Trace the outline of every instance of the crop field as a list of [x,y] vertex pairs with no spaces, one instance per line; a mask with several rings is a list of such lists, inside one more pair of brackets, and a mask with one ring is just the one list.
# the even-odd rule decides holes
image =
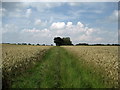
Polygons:
[[118,87],[118,47],[116,46],[42,46],[22,45],[15,45],[3,44],[2,47],[2,62],[3,82],[3,88],[113,88]]
[[[5,78],[3,78],[8,80],[6,81],[5,79],[5,81],[7,85],[7,81],[11,81],[7,79],[10,79],[15,76],[16,73],[22,71],[26,69],[31,65],[35,64],[36,61],[41,59],[41,58],[46,50],[50,48],[51,47],[43,46],[36,46],[20,45],[15,45],[3,44],[2,47],[2,68],[3,74]],[[8,82],[9,84],[11,83],[9,82]],[[16,70],[21,70],[19,71]]]
[[118,47],[114,46],[73,46],[75,47],[71,46],[68,47],[66,46],[63,47],[70,52],[78,57],[80,62],[84,63],[86,66],[90,66],[89,67],[94,69],[94,71],[92,71],[97,73],[98,71],[102,73],[103,80],[107,78],[109,78],[108,81],[105,82],[108,83],[111,85],[116,85],[117,87],[118,83],[118,68],[119,70],[118,65]]
[[[34,56],[39,53],[41,52],[41,56],[43,54],[46,49],[50,48],[51,47],[41,46],[28,46],[24,45],[26,46],[18,45],[20,46],[16,45],[4,45],[3,43],[2,50],[2,56],[3,60],[2,65],[3,63],[3,68],[4,68],[9,71],[11,71],[12,67],[13,66],[17,68],[17,67],[22,66],[22,65],[25,61],[25,65],[26,65],[30,62],[32,61],[34,64],[34,60],[37,60],[33,58],[35,57]],[[30,59],[31,58],[33,59]]]

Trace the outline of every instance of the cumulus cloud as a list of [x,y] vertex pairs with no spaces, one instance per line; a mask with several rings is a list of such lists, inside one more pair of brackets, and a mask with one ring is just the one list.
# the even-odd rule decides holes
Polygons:
[[[94,28],[87,27],[87,26],[79,21],[75,24],[74,24],[71,22],[67,22],[64,26],[64,28],[60,29],[53,30],[49,30],[51,31],[51,35],[56,36],[67,37],[65,36],[71,37],[71,38],[73,41],[73,43],[83,42],[92,43],[106,43],[108,41],[112,34],[114,34],[114,32],[111,32],[98,29]],[[107,35],[105,34],[109,34],[108,38],[102,36],[106,36]],[[109,41],[110,43],[113,41]],[[115,37],[112,38],[115,39]]]
[[70,29],[73,25],[72,24],[74,23],[70,22],[67,22],[67,23],[66,27],[70,27]]
[[[21,40],[26,41],[24,40],[30,41],[34,41],[38,42],[42,41],[43,43],[46,39],[46,42],[52,41],[53,43],[53,40],[54,36],[69,37],[73,40],[74,43],[78,43],[82,41],[89,42],[106,42],[103,40],[109,40],[105,38],[113,38],[113,34],[112,29],[116,28],[114,26],[110,27],[108,25],[112,26],[111,22],[116,21],[117,21],[118,13],[117,9],[115,8],[113,12],[113,9],[112,9],[113,13],[110,16],[106,16],[107,10],[112,8],[113,8],[111,4],[110,2],[109,5],[106,3],[87,3],[69,2],[59,3],[54,2],[54,3],[49,2],[35,3],[29,2],[29,4],[26,0],[26,2],[18,3],[7,3],[3,2],[3,9],[0,9],[0,11],[5,12],[3,15],[3,24],[3,33],[8,33],[8,36],[17,35],[16,33],[20,33],[20,36]],[[95,20],[102,20],[98,22],[100,22],[103,23],[102,25],[98,24],[96,24]],[[86,23],[92,26],[97,27],[95,28],[91,27],[87,27],[84,23]],[[105,28],[105,30],[97,30],[96,28],[101,28],[101,27]],[[108,24],[102,22],[104,21],[108,22],[110,23]],[[83,24],[81,21],[78,20],[82,20],[84,22]],[[98,15],[99,13],[100,17],[96,15]],[[15,26],[16,24],[18,27],[18,28]],[[104,25],[107,25],[107,28],[106,26],[104,27]],[[69,8],[64,8],[64,7],[68,7]],[[107,17],[107,19],[103,19],[106,18]],[[104,36],[107,35],[107,37]],[[97,8],[100,7],[102,8]],[[65,22],[68,21],[70,22]],[[87,18],[87,22],[86,20]],[[111,32],[110,30],[111,28]],[[6,35],[7,38],[7,34]],[[108,35],[109,33],[109,37]]]
[[84,26],[81,22],[77,22],[77,25],[81,27],[85,27]]
[[63,29],[65,27],[65,23],[63,22],[58,22],[56,23],[57,22],[53,23],[52,22],[51,29]]
[[[98,29],[99,30],[92,28],[90,28],[86,26],[82,23],[79,21],[75,24],[72,23],[74,22],[70,22],[64,23],[66,22],[56,22],[52,23],[50,27],[42,29],[35,28],[29,29],[31,28],[25,28],[19,31],[17,27],[18,26],[13,25],[9,25],[9,24],[4,25],[3,32],[3,34],[8,33],[11,35],[16,34],[14,33],[19,33],[20,38],[16,40],[18,41],[19,40],[24,42],[37,43],[42,43],[49,44],[53,43],[53,39],[55,36],[66,37],[70,37],[75,45],[75,43],[85,42],[90,43],[91,43],[95,42],[93,43],[107,42],[104,40],[108,40],[103,38],[105,37],[101,37],[101,35],[109,34],[111,35],[114,33],[104,32],[103,32]],[[12,33],[12,34],[9,33],[13,32]]]
[[[48,29],[44,28],[46,29],[42,29],[40,30],[35,28],[31,29],[24,29],[23,32],[29,34],[34,34],[30,36],[32,37],[33,36],[37,37],[36,36],[40,38],[49,38],[47,37],[52,38],[56,37],[55,36],[67,37],[67,36],[72,38],[70,39],[72,39],[74,43],[79,42],[102,42],[103,38],[98,35],[98,36],[93,35],[98,32],[98,31],[93,28],[86,27],[84,24],[79,21],[80,22],[77,22],[74,26],[72,22],[67,22],[65,25],[65,22],[56,22],[52,23],[52,24]],[[56,30],[53,30],[54,29]]]

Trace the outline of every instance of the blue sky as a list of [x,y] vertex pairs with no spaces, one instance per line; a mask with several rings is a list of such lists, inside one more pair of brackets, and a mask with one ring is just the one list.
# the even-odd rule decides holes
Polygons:
[[25,42],[28,43],[53,44],[53,38],[57,36],[64,37],[70,37],[74,45],[75,44],[84,42],[89,43],[118,43],[118,3],[116,2],[36,2],[8,2],[3,2],[2,5],[2,9],[0,9],[2,12],[2,42],[19,43]]

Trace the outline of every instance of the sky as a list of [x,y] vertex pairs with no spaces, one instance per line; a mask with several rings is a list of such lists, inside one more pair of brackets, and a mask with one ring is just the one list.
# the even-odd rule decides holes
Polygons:
[[47,44],[49,45],[54,43],[54,37],[70,37],[71,40],[73,44],[84,43],[118,43],[118,3],[116,2],[2,2],[2,8],[0,8],[0,11],[2,11],[2,14],[0,14],[0,17],[2,17],[2,42],[5,43],[24,43],[22,42],[29,43],[33,43],[37,44],[38,43],[43,44]]

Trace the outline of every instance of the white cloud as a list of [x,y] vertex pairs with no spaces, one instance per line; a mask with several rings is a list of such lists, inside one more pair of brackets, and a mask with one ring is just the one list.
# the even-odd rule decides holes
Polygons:
[[[100,9],[106,7],[105,6],[104,3],[96,3],[98,4],[92,3],[77,3],[79,2],[73,3],[75,2],[67,3],[52,3],[48,2],[42,3],[33,3],[31,2],[27,3],[24,2],[20,3],[12,3],[4,4],[4,6],[3,6],[5,10],[2,11],[6,11],[7,10],[5,17],[9,19],[3,19],[6,21],[3,23],[13,23],[20,26],[18,27],[21,28],[26,28],[21,31],[25,32],[21,34],[21,39],[23,35],[27,38],[29,39],[30,35],[35,41],[37,36],[39,38],[42,40],[48,39],[48,37],[51,38],[55,36],[60,36],[64,37],[68,36],[71,37],[72,40],[76,42],[80,42],[81,40],[86,41],[95,41],[95,42],[103,40],[100,38],[105,35],[103,34],[108,34],[101,31],[99,33],[99,31],[93,28],[86,27],[86,25],[85,24],[78,21],[78,22],[75,21],[80,20],[85,20],[86,14],[88,15],[88,19],[91,14],[94,17],[98,16],[96,14],[96,13],[98,14],[103,12],[106,10]],[[4,29],[3,33],[9,32],[9,33],[14,31],[15,30],[18,28],[14,29],[15,26],[9,27],[11,26],[7,25],[5,27],[4,25]],[[60,9],[62,10],[61,5],[66,6],[64,5],[68,4],[70,5],[69,8],[65,14],[66,9],[56,14],[57,11],[55,10]],[[114,21],[113,17],[114,18],[118,16],[117,14],[117,10],[112,13],[111,15],[111,21],[113,20]],[[72,7],[77,6],[81,6],[79,5],[84,6],[80,8],[82,9],[78,9],[78,7],[74,8]],[[76,24],[75,25],[72,21],[76,22]],[[60,8],[54,9],[51,8],[55,8],[58,7]],[[91,22],[92,27],[94,23]],[[102,7],[99,9],[96,7]],[[101,25],[97,25],[98,28]],[[89,23],[90,20],[86,21]],[[63,22],[64,21],[70,21],[68,22]],[[26,23],[29,21],[31,23]],[[14,22],[18,22],[19,23],[14,23]],[[20,18],[16,18],[16,17],[20,17]],[[96,23],[94,26],[96,27]],[[90,15],[87,14],[90,13]],[[22,16],[24,18],[21,18]],[[84,17],[82,16],[85,15]],[[107,31],[109,30],[104,30]],[[20,32],[19,30],[18,33]],[[61,7],[59,7],[60,5]],[[61,20],[62,22],[60,22]],[[33,11],[34,10],[36,11]],[[96,15],[93,15],[94,14]],[[9,17],[10,16],[12,17]],[[26,17],[28,18],[25,18]],[[101,26],[102,28],[102,25]],[[36,28],[33,28],[34,27]]]
[[[66,37],[70,37],[75,45],[75,43],[78,43],[83,42],[92,43],[96,43],[107,42],[104,40],[108,40],[103,37],[101,37],[101,33],[102,35],[105,34],[109,34],[109,32],[103,32],[96,29],[87,27],[82,23],[79,21],[75,24],[71,23],[73,22],[67,22],[65,25],[65,22],[56,22],[52,23],[50,27],[42,29],[31,28],[33,29],[26,28],[21,31],[19,31],[17,27],[14,25],[7,24],[4,26],[3,33],[5,33],[18,32],[20,35],[19,40],[23,41],[22,42],[39,43],[43,44],[41,43],[49,44],[53,43],[53,38],[56,36]],[[41,22],[41,20],[39,19],[35,20]],[[111,36],[114,33],[110,33]],[[14,31],[11,31],[12,30]]]
[[77,22],[77,25],[80,27],[84,27],[84,26],[81,22]]
[[66,28],[67,26],[68,28],[74,26],[72,24],[74,23],[71,22],[67,22]]
[[[99,36],[101,33],[104,34],[105,34],[105,33],[101,31],[100,33],[99,30],[96,30],[93,28],[86,27],[84,24],[79,21],[80,22],[77,22],[74,26],[72,22],[67,22],[67,24],[64,24],[64,29],[63,27],[60,29],[57,28],[56,30],[52,30],[51,28],[51,33],[54,37],[55,36],[67,37],[67,36],[72,38],[72,39],[74,43],[79,42],[91,42],[89,43],[93,42],[97,42],[95,43],[100,42],[102,42],[103,38]],[[94,36],[98,33],[99,31],[99,35],[98,36]],[[56,28],[56,23],[55,22],[55,26]],[[58,23],[57,24],[60,25],[58,24],[62,22],[60,22]]]
[[63,29],[65,27],[65,23],[63,22],[59,22],[55,23],[52,23],[51,28],[52,29]]

